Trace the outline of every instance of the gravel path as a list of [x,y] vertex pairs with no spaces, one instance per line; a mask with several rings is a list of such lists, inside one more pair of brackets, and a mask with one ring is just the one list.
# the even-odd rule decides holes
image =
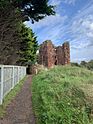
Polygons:
[[7,108],[7,112],[6,116],[2,119],[0,120],[0,124],[35,124],[35,119],[34,115],[32,111],[32,105],[31,96],[32,98],[31,93],[31,78],[30,74],[27,78],[27,79],[23,85],[21,90],[14,99],[11,103]]

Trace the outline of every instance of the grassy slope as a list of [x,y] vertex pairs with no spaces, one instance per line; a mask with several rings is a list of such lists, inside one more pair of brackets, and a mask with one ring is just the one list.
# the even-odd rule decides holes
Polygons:
[[[92,105],[90,99],[90,95],[92,98],[93,94],[93,72],[83,68],[67,66],[59,66],[44,72],[44,71],[35,76],[33,79],[32,91],[33,95],[33,104],[36,116],[37,116],[37,124],[93,124],[92,119],[90,119],[92,115],[90,114]],[[90,88],[89,89],[89,90],[86,89]],[[92,93],[92,97],[91,95]]]
[[11,103],[11,102],[13,99],[21,89],[22,85],[23,85],[24,81],[26,78],[26,77],[20,81],[15,87],[15,88],[10,91],[5,97],[2,105],[0,105],[0,118],[2,118],[6,113],[6,108],[9,103]]

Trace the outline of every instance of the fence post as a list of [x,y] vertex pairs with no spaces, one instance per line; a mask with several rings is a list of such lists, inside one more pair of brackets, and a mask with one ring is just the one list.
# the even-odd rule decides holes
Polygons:
[[13,74],[12,79],[13,77],[12,84],[12,90],[14,87],[14,66],[12,67],[13,71],[12,70]]
[[17,82],[18,84],[20,79],[19,78],[20,78],[19,75],[19,65],[18,67],[18,82]]
[[5,67],[1,66],[1,95],[0,104],[4,103],[3,102],[3,85],[4,81],[3,83],[4,79],[3,81],[4,75],[4,68]]

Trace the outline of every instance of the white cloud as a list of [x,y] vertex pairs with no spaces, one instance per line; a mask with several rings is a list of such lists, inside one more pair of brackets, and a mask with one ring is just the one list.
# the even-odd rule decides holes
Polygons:
[[76,1],[77,0],[50,0],[49,4],[58,6],[59,5],[62,3],[70,4],[74,5]]
[[93,46],[89,47],[91,48],[78,49],[73,50],[75,49],[71,49],[71,61],[74,62],[86,61],[90,61],[88,60],[93,59]]
[[93,11],[93,4],[91,4],[91,2],[79,12],[76,15],[71,21],[71,25],[69,26],[68,27],[69,33],[67,34],[71,35],[71,60],[77,62],[84,60],[86,61],[92,59],[93,59],[93,13],[92,15]]
[[[87,47],[89,42],[90,43],[92,40],[93,42],[92,36],[93,38],[93,20],[89,20],[89,16],[88,15],[85,17],[80,18],[82,19],[78,19],[78,21],[75,20],[72,25],[71,28],[72,29],[71,32],[73,38],[77,40],[75,41],[79,40],[79,43],[81,46],[80,42],[84,44],[84,45],[85,47],[85,43]],[[84,43],[83,42],[84,40]]]
[[[63,16],[62,16],[58,13],[57,12],[56,16],[50,16],[45,18],[39,22],[37,22],[33,25],[29,22],[25,22],[25,24],[31,27],[36,33],[38,37],[39,43],[43,42],[43,41],[48,39],[52,40],[55,45],[63,44],[61,43],[66,40],[66,41],[69,40],[71,45],[71,60],[74,61],[79,61],[83,59],[85,60],[89,60],[89,58],[93,58],[93,5],[93,1],[91,2],[90,0],[90,2],[76,13],[73,17],[69,19],[67,15]],[[51,0],[51,4],[56,5],[60,5],[61,2],[65,2],[67,4],[74,4],[76,0]]]
[[71,44],[73,48],[73,45],[75,49],[75,45],[77,49],[83,48],[81,49],[91,46],[93,46],[93,13],[92,15],[93,11],[93,3],[92,5],[91,1],[83,8],[81,9],[83,10],[79,10],[81,11],[77,13],[72,19],[70,23],[69,25],[68,23],[68,30],[69,30],[67,34],[68,35],[72,36],[71,37],[71,41],[72,39]]
[[93,38],[93,32],[88,32],[87,35],[88,37]]
[[[65,20],[67,20],[67,16],[63,16],[63,17],[59,15],[61,14],[56,14],[56,16],[49,16],[38,22],[35,22],[34,26],[31,22],[25,22],[26,25],[31,27],[33,30],[33,31],[38,33],[38,36],[40,36],[39,39],[40,43],[45,40],[50,39],[53,41],[54,41],[55,44],[58,44],[58,38],[61,36],[58,36],[63,34],[59,34],[62,32],[63,32],[65,31],[62,31],[60,32],[60,28],[62,30],[62,28],[63,26],[64,28],[64,24]],[[63,28],[63,30],[65,29]]]
[[50,0],[49,4],[56,6],[61,5],[59,4],[63,1],[61,0]]
[[74,5],[76,1],[77,0],[63,0],[64,3],[69,4],[73,4]]
[[90,25],[90,29],[93,30],[93,21]]

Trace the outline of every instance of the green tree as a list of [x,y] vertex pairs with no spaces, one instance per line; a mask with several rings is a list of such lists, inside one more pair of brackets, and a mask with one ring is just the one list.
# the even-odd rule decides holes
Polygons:
[[81,67],[85,67],[88,68],[88,69],[93,71],[93,60],[88,61],[90,62],[81,61],[80,65]]
[[20,51],[19,52],[20,56],[19,63],[22,65],[34,64],[36,61],[36,53],[38,49],[38,45],[37,38],[31,29],[26,27],[26,26],[22,24],[21,28],[19,34],[20,32],[21,40],[22,38],[20,45]]
[[87,62],[86,66],[88,69],[93,71],[93,60],[89,60],[91,61]]
[[80,65],[79,64],[75,62],[71,62],[71,66],[76,66],[80,67]]
[[50,0],[0,0],[0,47],[0,64],[16,64],[19,59],[19,55],[17,53],[20,51],[20,47],[21,39],[19,35],[19,33],[20,23],[21,23],[27,20],[32,20],[32,23],[34,23],[34,21],[38,21],[43,18],[50,15],[54,15],[55,14],[54,9],[54,7],[48,4],[48,1]]
[[86,67],[87,69],[87,62],[85,61],[81,61],[80,66],[82,67]]

